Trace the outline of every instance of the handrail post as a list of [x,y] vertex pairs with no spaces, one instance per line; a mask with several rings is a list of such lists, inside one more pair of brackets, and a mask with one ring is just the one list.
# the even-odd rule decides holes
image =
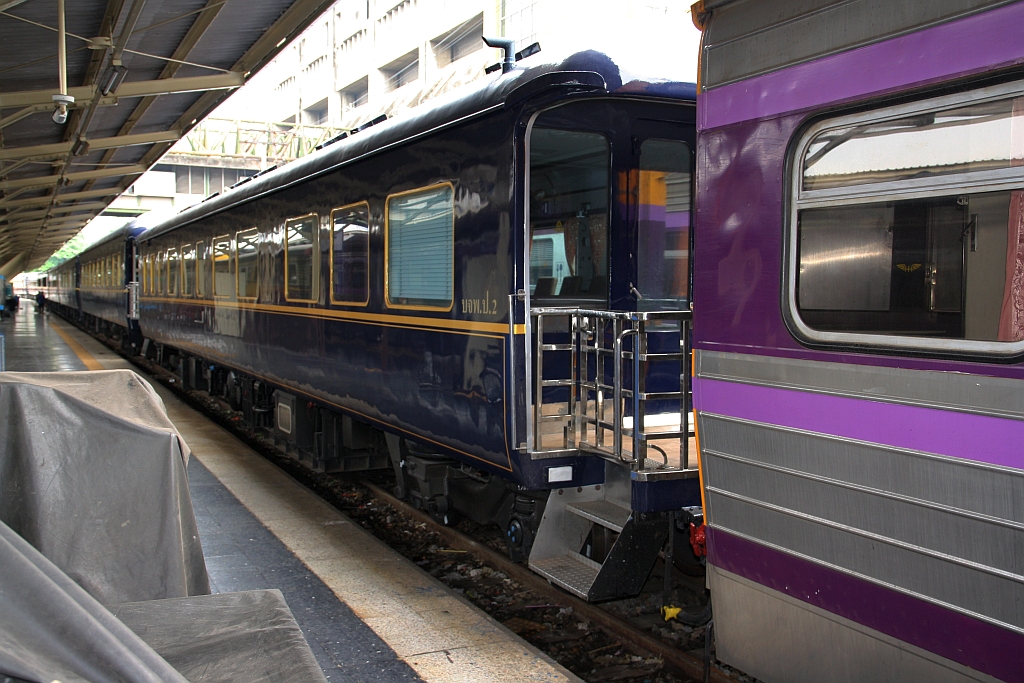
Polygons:
[[570,315],[570,343],[569,356],[570,372],[567,402],[568,426],[565,430],[564,441],[564,448],[572,448],[576,446],[576,439],[578,427],[578,413],[577,398],[579,386],[579,371],[578,362],[581,315],[578,311]]
[[622,339],[630,333],[629,329],[621,332],[621,320],[615,319],[615,333],[613,348],[613,389],[615,406],[613,412],[613,448],[615,456],[622,459],[622,417],[623,413],[622,394]]
[[644,439],[644,427],[645,409],[643,395],[645,388],[645,377],[646,363],[643,359],[646,352],[646,344],[645,323],[643,317],[635,316],[633,319],[635,334],[633,346],[633,393],[632,397],[633,419],[633,441],[634,471],[644,470],[646,463],[646,443]]
[[601,427],[601,422],[604,418],[604,389],[600,387],[604,384],[604,354],[602,346],[604,342],[604,332],[607,325],[602,317],[597,319],[594,334],[594,419],[598,422],[594,423],[594,443],[600,450],[604,445],[604,431]]
[[689,421],[692,404],[691,390],[692,382],[692,373],[691,356],[692,352],[690,340],[690,320],[684,318],[680,323],[682,355],[681,368],[681,416],[680,420],[682,464],[684,469],[689,469]]
[[538,314],[536,322],[536,335],[535,350],[536,364],[534,388],[535,392],[534,411],[534,451],[542,451],[542,425],[543,375],[543,344],[544,318],[543,314]]

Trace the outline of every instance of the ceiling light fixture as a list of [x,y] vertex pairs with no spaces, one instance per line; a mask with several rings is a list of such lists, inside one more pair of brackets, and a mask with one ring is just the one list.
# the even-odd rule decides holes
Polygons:
[[117,92],[116,91],[124,79],[128,71],[126,67],[120,64],[116,64],[109,68],[104,75],[101,91],[103,96],[107,96]]

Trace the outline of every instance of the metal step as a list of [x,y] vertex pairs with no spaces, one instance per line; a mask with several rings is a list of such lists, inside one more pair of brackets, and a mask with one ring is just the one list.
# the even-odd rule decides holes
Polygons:
[[586,600],[593,585],[601,569],[601,565],[577,553],[566,553],[566,554],[542,559],[535,561],[530,561],[529,566],[536,572],[555,584]]
[[610,529],[621,534],[632,513],[630,509],[607,500],[594,500],[592,501],[571,503],[566,505],[566,510]]

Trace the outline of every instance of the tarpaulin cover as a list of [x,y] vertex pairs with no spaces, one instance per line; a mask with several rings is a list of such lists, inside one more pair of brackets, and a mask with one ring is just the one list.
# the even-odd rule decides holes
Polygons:
[[185,679],[150,647],[79,586],[6,525],[0,522],[0,681],[5,676],[42,683],[58,680],[64,683],[87,681],[94,683],[137,683],[158,681],[184,683]]
[[324,676],[280,590],[260,590],[124,604],[110,608],[114,615],[130,628],[192,683],[213,683],[243,681],[253,683],[325,681]]
[[104,605],[205,594],[210,590],[190,497],[185,469],[189,452],[166,415],[162,401],[147,382],[129,370],[46,373],[0,373],[0,519]]
[[7,675],[31,682],[94,683],[225,683],[238,680],[254,683],[326,682],[325,678],[279,590],[251,591],[131,603],[112,607],[108,610],[4,524],[0,522],[0,681]]
[[326,681],[279,590],[211,595],[192,508],[185,468],[189,452],[165,414],[162,401],[141,377],[127,371],[70,373],[0,373],[0,680],[114,683],[249,681]]

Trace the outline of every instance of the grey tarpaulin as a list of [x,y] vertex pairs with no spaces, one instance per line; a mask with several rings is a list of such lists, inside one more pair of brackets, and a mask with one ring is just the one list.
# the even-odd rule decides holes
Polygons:
[[146,683],[159,681],[181,683],[186,680],[144,642],[80,587],[6,525],[0,522],[0,679],[5,675],[42,683],[58,680],[64,683],[87,681],[91,683]]
[[9,676],[28,681],[74,683],[200,683],[238,681],[325,682],[325,678],[279,590],[209,595],[209,584],[193,513],[185,468],[190,453],[165,414],[163,403],[147,382],[129,370],[71,373],[0,373],[0,679]]
[[102,604],[115,604],[209,593],[209,583],[192,507],[185,468],[189,452],[166,415],[162,401],[149,384],[128,369],[77,373],[0,373],[0,520],[31,544]]
[[226,683],[236,681],[251,683],[269,683],[275,681],[303,682],[326,681],[280,591],[266,590],[230,593],[127,604],[110,608],[113,613],[192,683]]

